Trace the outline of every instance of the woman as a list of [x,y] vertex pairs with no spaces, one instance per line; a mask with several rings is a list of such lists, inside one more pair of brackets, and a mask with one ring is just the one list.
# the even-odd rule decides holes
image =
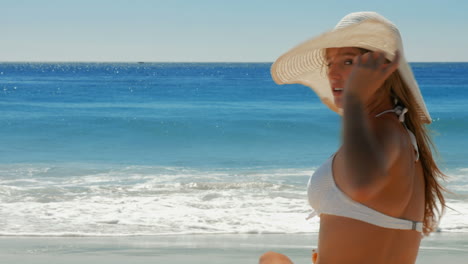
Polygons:
[[[311,87],[326,105],[343,116],[342,125],[342,146],[314,174],[309,180],[308,189],[309,202],[320,220],[318,254],[313,257],[315,263],[379,264],[390,263],[415,263],[422,236],[434,231],[445,206],[442,186],[437,182],[443,175],[435,163],[430,148],[431,142],[423,123],[430,123],[431,119],[411,70],[403,55],[403,48],[399,32],[395,25],[377,13],[371,12],[359,12],[346,15],[333,30],[302,44],[283,55],[275,62],[271,69],[273,78],[279,84],[300,83]],[[287,257],[278,253],[269,252],[260,257],[260,263],[292,263]]]

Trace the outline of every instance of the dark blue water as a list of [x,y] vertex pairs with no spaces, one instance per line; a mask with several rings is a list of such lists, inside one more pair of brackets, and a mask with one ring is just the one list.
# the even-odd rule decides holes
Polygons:
[[[66,63],[52,64],[2,63],[0,67],[0,108],[2,115],[0,122],[0,163],[55,163],[65,162],[202,167],[308,167],[318,165],[338,147],[340,118],[323,105],[309,88],[298,85],[278,86],[270,79],[269,64],[188,64],[178,63],[164,64]],[[434,138],[441,154],[441,162],[448,167],[467,167],[468,145],[465,134],[468,129],[468,63],[418,63],[412,65],[434,122],[430,128],[435,131]]]

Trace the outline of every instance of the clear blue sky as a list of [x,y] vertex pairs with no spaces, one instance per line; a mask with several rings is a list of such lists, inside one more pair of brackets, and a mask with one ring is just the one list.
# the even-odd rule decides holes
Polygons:
[[377,11],[398,25],[403,37],[408,61],[468,61],[468,1],[460,0],[402,0],[390,1],[366,0],[362,1],[306,0],[154,0],[73,0],[0,0],[0,61],[106,61],[209,62],[221,61],[270,62],[294,46],[333,27],[345,14],[356,11]]

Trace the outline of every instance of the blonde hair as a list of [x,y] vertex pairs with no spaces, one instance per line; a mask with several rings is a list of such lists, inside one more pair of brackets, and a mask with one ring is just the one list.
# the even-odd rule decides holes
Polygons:
[[425,236],[436,230],[439,221],[446,207],[445,199],[443,193],[447,191],[439,182],[440,179],[445,180],[447,176],[440,171],[433,157],[433,151],[437,151],[429,135],[428,129],[419,117],[415,108],[416,102],[408,87],[401,77],[398,71],[395,71],[385,82],[381,88],[383,93],[391,97],[398,100],[399,104],[407,108],[408,112],[405,116],[405,123],[408,129],[413,132],[416,138],[419,150],[419,159],[423,169],[425,187],[425,208],[423,226],[423,232]]

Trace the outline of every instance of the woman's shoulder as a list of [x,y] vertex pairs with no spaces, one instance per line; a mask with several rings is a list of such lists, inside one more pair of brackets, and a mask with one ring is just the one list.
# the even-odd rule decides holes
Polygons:
[[378,143],[377,145],[385,155],[387,162],[387,169],[388,173],[391,178],[398,178],[397,180],[399,184],[406,185],[412,182],[412,177],[407,177],[407,176],[415,173],[415,168],[414,163],[415,157],[414,148],[409,133],[403,124],[398,121],[398,119],[384,118],[379,120],[375,127],[375,137]]
[[385,158],[389,161],[390,165],[399,160],[406,151],[408,149],[412,146],[409,137],[408,133],[405,128],[403,124],[399,122],[398,118],[394,118],[390,117],[380,118],[373,123],[373,127],[371,130],[374,134],[375,139],[380,152],[384,154]]

